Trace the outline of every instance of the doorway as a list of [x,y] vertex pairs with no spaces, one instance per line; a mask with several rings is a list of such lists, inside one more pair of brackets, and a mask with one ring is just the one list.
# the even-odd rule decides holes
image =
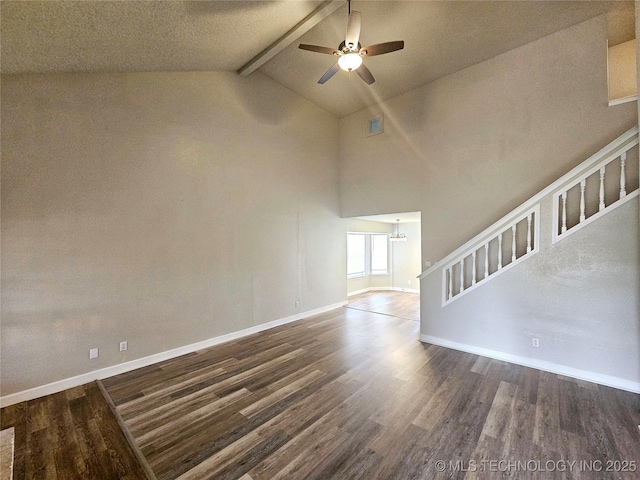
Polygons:
[[421,272],[421,212],[406,212],[402,213],[354,217],[348,219],[347,234],[347,284],[348,308],[352,308],[419,321],[420,302],[419,297],[420,285],[417,277]]

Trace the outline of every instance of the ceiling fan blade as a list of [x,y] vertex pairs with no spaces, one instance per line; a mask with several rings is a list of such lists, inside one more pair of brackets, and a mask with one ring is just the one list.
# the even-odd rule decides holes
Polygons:
[[338,63],[337,63],[327,71],[318,81],[319,84],[323,84],[331,78],[336,73],[337,73],[340,68]]
[[393,41],[389,42],[371,45],[363,48],[360,51],[362,55],[371,56],[379,55],[388,53],[403,49],[404,47],[404,41]]
[[374,84],[375,80],[369,69],[363,63],[360,67],[355,70],[362,80],[369,85]]
[[337,55],[340,53],[336,50],[328,47],[312,45],[304,44],[300,44],[299,47],[301,49],[319,53],[333,55]]
[[357,47],[359,39],[361,26],[361,13],[357,11],[352,11],[349,16],[345,39],[346,46],[352,49]]

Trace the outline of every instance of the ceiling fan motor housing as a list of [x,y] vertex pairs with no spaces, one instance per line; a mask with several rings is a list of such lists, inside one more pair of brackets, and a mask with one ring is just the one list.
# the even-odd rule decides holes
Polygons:
[[362,50],[362,47],[360,42],[358,42],[357,46],[354,48],[350,48],[346,45],[345,41],[342,41],[339,46],[337,50],[343,53],[343,54],[352,53],[358,53],[362,55],[366,54],[366,50]]

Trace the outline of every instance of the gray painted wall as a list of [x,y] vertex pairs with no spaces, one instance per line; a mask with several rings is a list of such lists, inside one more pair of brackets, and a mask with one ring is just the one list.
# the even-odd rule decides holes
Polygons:
[[[258,73],[244,79],[233,73],[142,73],[138,74],[66,74],[2,76],[2,395],[8,394],[346,300],[344,222],[339,216],[338,177],[338,119]],[[90,361],[87,350],[100,347],[100,358]],[[118,353],[118,341],[128,340],[129,352]]]

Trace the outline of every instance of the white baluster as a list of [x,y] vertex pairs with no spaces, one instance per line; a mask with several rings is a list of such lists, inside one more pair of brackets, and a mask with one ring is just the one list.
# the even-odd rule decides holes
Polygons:
[[583,179],[580,183],[580,196],[581,194],[580,203],[580,222],[582,222],[586,219],[585,212],[585,197],[586,179]]
[[499,271],[502,267],[502,233],[500,233],[498,237],[498,269]]
[[448,300],[451,300],[453,293],[453,272],[452,267],[448,267],[448,277],[449,275],[448,282]]
[[460,262],[460,292],[462,293],[464,290],[464,260],[463,258]]
[[489,275],[489,267],[488,248],[488,243],[486,243],[485,246],[485,251],[484,278],[487,278]]
[[605,207],[605,196],[604,183],[605,171],[605,167],[603,166],[600,170],[600,179],[599,200],[599,211],[602,211]]
[[476,283],[476,251],[472,252],[472,285],[475,285]]
[[621,163],[620,184],[620,198],[622,198],[626,196],[626,190],[625,185],[626,181],[625,176],[625,164],[627,155],[625,151],[621,156]]
[[562,195],[562,222],[561,233],[565,233],[567,229],[567,217],[566,210],[567,192],[563,192]]
[[527,218],[527,253],[530,253],[532,248],[531,245],[531,230],[532,218],[532,214],[529,214]]
[[516,260],[516,225],[515,223],[512,227],[512,262]]

